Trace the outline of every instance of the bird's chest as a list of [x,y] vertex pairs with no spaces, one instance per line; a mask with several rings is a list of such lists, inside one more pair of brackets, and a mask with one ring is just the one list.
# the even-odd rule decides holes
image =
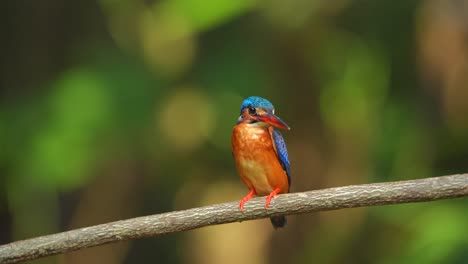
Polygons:
[[232,140],[233,154],[239,158],[250,160],[258,159],[259,155],[261,156],[267,151],[274,151],[273,148],[271,136],[268,130],[264,128],[249,127],[247,124],[242,126],[236,126],[233,131]]

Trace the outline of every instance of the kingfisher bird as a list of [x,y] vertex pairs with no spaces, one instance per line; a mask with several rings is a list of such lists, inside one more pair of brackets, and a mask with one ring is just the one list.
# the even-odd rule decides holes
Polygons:
[[[239,203],[239,209],[243,211],[244,204],[255,195],[260,196],[268,195],[266,199],[265,210],[269,207],[271,200],[275,195],[289,192],[291,182],[290,171],[290,163],[288,157],[287,149],[283,138],[280,132],[274,128],[289,130],[290,129],[288,125],[275,115],[274,107],[271,102],[266,99],[256,96],[252,96],[245,99],[242,104],[240,110],[240,115],[234,128],[231,139],[232,151],[240,178],[250,191]],[[274,229],[286,226],[286,220],[285,216],[273,216],[270,219]]]

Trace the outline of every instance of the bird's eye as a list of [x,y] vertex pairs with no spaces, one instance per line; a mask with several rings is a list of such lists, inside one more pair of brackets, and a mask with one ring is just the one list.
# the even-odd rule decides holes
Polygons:
[[256,109],[256,108],[251,106],[250,108],[249,106],[249,114],[252,115],[256,115],[257,114]]

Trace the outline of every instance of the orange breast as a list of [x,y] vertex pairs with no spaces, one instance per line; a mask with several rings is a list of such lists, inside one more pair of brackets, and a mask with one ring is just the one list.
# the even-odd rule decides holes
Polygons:
[[280,193],[288,193],[288,181],[286,173],[281,166],[274,149],[271,136],[267,128],[255,127],[242,123],[235,126],[233,130],[232,139],[231,137],[233,152],[237,169],[242,180],[249,189],[255,189],[256,193],[261,196],[268,194],[277,188],[280,188]]

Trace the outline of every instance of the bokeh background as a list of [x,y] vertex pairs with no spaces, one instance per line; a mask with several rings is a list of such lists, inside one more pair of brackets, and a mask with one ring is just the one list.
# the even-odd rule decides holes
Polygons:
[[[293,130],[284,133],[292,166],[292,192],[353,184],[411,179],[468,172],[468,0],[395,1],[389,0],[288,1],[222,0],[205,1],[171,0],[154,1],[130,0],[70,1],[44,1],[5,1],[2,6],[0,138],[0,239],[1,243],[117,220],[223,202],[237,201],[249,191],[239,181],[230,152],[230,135],[243,98],[253,95],[264,96],[275,104],[277,113]],[[468,263],[468,200],[459,199],[428,203],[342,210],[289,217],[289,225],[285,230],[274,231],[267,220],[236,223],[154,238],[103,246],[39,260],[31,263],[375,263]]]

